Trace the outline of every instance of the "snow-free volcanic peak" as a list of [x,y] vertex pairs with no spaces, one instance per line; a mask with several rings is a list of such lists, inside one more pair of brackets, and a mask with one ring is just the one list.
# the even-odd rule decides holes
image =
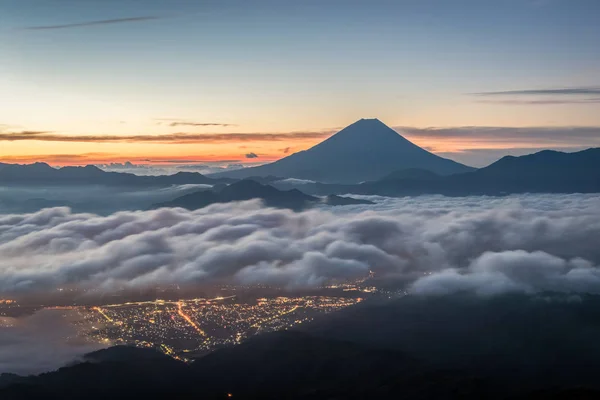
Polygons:
[[360,119],[322,142],[307,150],[296,153],[275,162],[261,166],[226,172],[217,175],[238,178],[273,175],[283,177],[313,180],[322,182],[353,183],[378,179],[394,171],[409,168],[424,169],[442,175],[471,171],[472,168],[433,154],[414,144],[386,125],[378,119]]

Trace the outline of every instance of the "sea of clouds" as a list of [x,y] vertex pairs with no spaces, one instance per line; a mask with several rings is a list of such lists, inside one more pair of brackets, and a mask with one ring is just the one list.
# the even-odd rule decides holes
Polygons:
[[302,212],[265,208],[257,201],[213,205],[200,210],[166,209],[118,212],[107,216],[75,213],[68,208],[52,208],[33,213],[0,215],[0,295],[19,297],[51,293],[60,287],[73,287],[102,293],[161,285],[264,284],[296,289],[322,285],[332,281],[366,277],[372,270],[378,279],[403,284],[415,294],[440,294],[469,291],[485,295],[508,292],[534,293],[548,291],[598,293],[600,287],[600,196],[576,195],[526,195],[502,197],[474,197],[452,198],[440,196],[401,198],[366,197],[377,202],[374,206],[323,207]]
[[[74,288],[86,293],[104,293],[165,285],[265,284],[294,289],[319,286],[332,281],[362,278],[374,270],[377,283],[399,285],[414,294],[435,296],[466,292],[486,297],[507,293],[533,294],[552,291],[573,294],[600,293],[600,196],[575,195],[524,195],[501,197],[456,197],[430,196],[399,198],[356,196],[375,201],[376,205],[326,206],[302,212],[265,208],[257,201],[213,205],[200,210],[162,209],[147,211],[123,211],[105,215],[78,213],[66,207],[50,208],[30,213],[0,214],[0,298],[16,298],[25,303],[56,293],[58,288]],[[37,373],[53,369],[72,361],[84,353],[108,345],[90,343],[77,335],[70,319],[77,317],[60,310],[42,310],[32,315],[18,318],[0,317],[0,372]]]

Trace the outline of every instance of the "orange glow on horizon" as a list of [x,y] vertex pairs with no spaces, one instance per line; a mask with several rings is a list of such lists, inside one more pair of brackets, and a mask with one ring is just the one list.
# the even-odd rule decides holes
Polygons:
[[0,144],[0,162],[27,164],[37,162],[45,162],[53,166],[122,163],[129,161],[134,164],[159,165],[228,163],[261,164],[268,163],[313,146],[323,140],[319,138],[308,139],[304,138],[292,138],[288,140],[271,142],[262,140],[238,142],[232,140],[226,143],[159,143],[137,142],[118,143],[74,142],[50,142],[38,140],[24,141],[5,141]]
[[0,162],[20,164],[28,164],[38,162],[44,162],[54,167],[96,165],[104,165],[114,163],[121,163],[130,162],[137,165],[163,165],[161,166],[188,164],[227,164],[231,163],[248,164],[261,164],[278,160],[280,157],[276,155],[261,155],[255,159],[248,159],[243,155],[238,154],[218,156],[213,155],[209,156],[197,155],[180,155],[173,157],[157,156],[159,157],[130,156],[117,154],[103,153],[98,154],[92,153],[85,153],[81,154],[70,154],[66,155],[62,154],[55,155],[51,154],[17,155],[0,155]]
[[[67,154],[61,153],[48,153],[44,154],[40,152],[19,154],[0,154],[0,162],[27,164],[38,162],[45,162],[55,167],[70,166],[80,166],[94,164],[98,165],[105,164],[130,162],[139,165],[159,165],[163,166],[189,164],[243,164],[248,165],[269,163],[306,149],[318,144],[321,140],[316,140],[312,142],[276,144],[274,149],[255,146],[245,146],[237,152],[233,152],[229,149],[223,149],[222,152],[208,154],[201,152],[193,153],[189,152],[191,145],[183,146],[188,149],[181,149],[181,145],[167,145],[160,146],[161,150],[170,150],[164,147],[177,147],[178,152],[165,151],[161,154],[154,154],[146,152],[140,154],[136,151],[131,151],[136,144],[130,144],[127,152],[87,152]],[[409,135],[403,135],[414,143],[434,153],[459,153],[473,149],[490,149],[539,148],[540,143],[517,143],[513,144],[504,142],[476,141],[466,138],[414,138]],[[258,157],[249,159],[245,156],[250,153],[256,153]],[[570,147],[566,143],[563,147]]]
[[[56,167],[72,165],[106,164],[130,162],[137,165],[152,165],[171,166],[190,164],[209,164],[222,165],[231,164],[258,165],[272,162],[300,151],[308,149],[335,133],[336,130],[295,131],[263,134],[275,136],[276,140],[270,140],[262,134],[244,133],[230,133],[231,137],[224,141],[210,142],[198,137],[199,142],[184,143],[174,142],[163,143],[144,140],[127,142],[69,142],[36,140],[4,141],[0,144],[0,162],[27,164],[37,162],[45,162]],[[542,145],[530,138],[514,139],[500,137],[446,136],[430,131],[425,136],[399,128],[398,132],[412,142],[434,153],[459,154],[473,149],[504,150],[529,148],[536,149]],[[552,146],[566,148],[574,146],[572,141],[552,141]],[[242,136],[243,140],[237,141]]]

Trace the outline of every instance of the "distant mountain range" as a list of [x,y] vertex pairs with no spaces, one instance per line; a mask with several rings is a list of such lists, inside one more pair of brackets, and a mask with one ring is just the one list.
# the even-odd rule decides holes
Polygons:
[[[197,173],[182,172],[166,176],[141,176],[125,173],[107,172],[93,166],[55,168],[43,163],[24,165],[0,163],[0,186],[11,186],[40,187],[53,185],[77,187],[87,185],[102,185],[113,186],[118,190],[145,187],[151,188],[190,184],[202,184],[211,185],[212,189],[189,194],[157,205],[196,209],[210,204],[259,198],[268,206],[289,208],[299,210],[321,203],[332,205],[369,204],[366,200],[339,197],[334,195],[350,194],[392,196],[404,196],[437,194],[451,196],[486,195],[504,195],[518,193],[600,193],[600,148],[593,148],[582,151],[569,153],[548,150],[520,157],[507,156],[484,168],[449,175],[437,173],[429,169],[412,167],[386,171],[373,180],[360,183],[331,183],[315,182],[283,177],[280,171],[264,171],[253,168],[243,169],[252,177],[242,180],[226,177],[211,178]],[[377,120],[362,120],[340,132],[330,139],[341,137],[341,147],[346,146],[346,135],[351,138],[361,134],[363,126],[373,126],[378,135],[383,135],[392,142],[399,140],[409,148],[415,147]],[[39,195],[16,200],[4,195],[0,202],[13,211],[21,204],[30,208],[50,206],[69,205],[72,199],[46,199]],[[453,165],[430,154],[424,152],[445,165]],[[329,174],[328,169],[323,166],[323,174]],[[328,196],[324,200],[313,195]],[[328,144],[323,148],[330,149],[332,145]],[[147,208],[151,201],[142,206]],[[265,172],[263,176],[256,173]]]
[[213,177],[247,178],[253,176],[266,176],[271,175],[288,178],[296,178],[328,183],[357,183],[378,179],[396,170],[415,168],[427,170],[440,175],[449,175],[473,170],[473,168],[461,164],[435,155],[412,143],[377,119],[362,119],[345,128],[321,143],[305,151],[299,152],[267,165],[214,174]]
[[198,209],[216,203],[225,203],[235,201],[241,201],[255,199],[261,199],[267,207],[288,208],[294,210],[302,210],[320,204],[334,205],[374,204],[370,201],[332,195],[328,196],[324,199],[308,195],[303,193],[297,189],[287,190],[279,190],[269,185],[262,184],[251,179],[247,179],[222,187],[216,187],[211,190],[205,190],[192,193],[179,197],[171,201],[154,205],[156,208],[165,207],[180,207],[192,210]]
[[447,176],[437,175],[429,171],[416,169],[402,170],[389,174],[382,179],[355,185],[338,185],[318,183],[301,185],[304,191],[313,194],[347,193],[390,196],[403,196],[433,194],[439,194],[453,196],[484,195],[503,195],[515,193],[600,193],[600,148],[593,148],[584,151],[569,153],[548,150],[520,157],[507,156],[487,167],[475,171]]
[[97,184],[119,186],[127,185],[138,186],[165,186],[179,184],[209,184],[228,183],[236,180],[224,178],[212,179],[199,173],[181,172],[172,175],[152,176],[142,176],[126,173],[110,172],[104,171],[97,167],[90,165],[83,167],[70,166],[59,168],[54,168],[45,163],[23,164],[14,164],[0,163],[0,185],[74,185]]

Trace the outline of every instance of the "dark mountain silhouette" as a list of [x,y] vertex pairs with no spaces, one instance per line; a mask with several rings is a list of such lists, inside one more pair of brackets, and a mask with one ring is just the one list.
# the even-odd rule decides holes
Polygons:
[[252,179],[244,179],[230,185],[196,192],[185,195],[168,202],[156,204],[153,208],[168,207],[180,207],[192,210],[202,208],[215,203],[224,203],[236,201],[242,201],[254,199],[261,199],[267,207],[288,208],[294,210],[300,210],[314,206],[321,203],[336,206],[358,204],[375,204],[370,201],[338,196],[328,196],[324,199],[305,194],[298,189],[286,190],[279,190],[269,185],[262,184]]
[[399,350],[428,364],[477,371],[478,376],[498,382],[533,389],[548,388],[549,383],[554,387],[573,387],[582,386],[600,389],[597,375],[600,370],[600,348],[596,339],[600,332],[600,295],[581,295],[574,298],[568,294],[546,293],[538,296],[516,295],[504,295],[487,298],[474,295],[435,296],[431,297],[408,296],[383,304],[366,304],[362,307],[352,307],[306,328],[310,333],[333,339],[348,341],[372,347]]
[[210,190],[200,191],[179,197],[171,201],[155,205],[156,208],[161,207],[180,207],[192,210],[198,209],[216,203],[223,203],[256,199],[261,199],[267,207],[288,208],[295,210],[301,210],[310,206],[315,203],[319,202],[319,198],[307,195],[296,189],[285,191],[281,191],[269,185],[264,185],[253,180],[242,180],[217,190]]
[[[600,191],[600,148],[593,148],[582,151],[570,153],[546,150],[529,155],[519,157],[507,156],[485,168],[468,175],[459,177],[458,182],[464,183],[465,186],[471,185],[470,189],[477,184],[489,190],[512,192],[596,192]],[[483,183],[487,181],[487,186]]]
[[150,349],[119,345],[105,349],[95,351],[84,355],[82,362],[96,363],[107,362],[120,362],[132,364],[135,363],[151,362],[155,361],[159,363],[170,364],[173,366],[177,366],[178,362],[162,353]]
[[175,380],[176,376],[186,376],[188,369],[185,364],[150,349],[144,349],[120,346],[107,350],[107,355],[102,351],[86,356],[82,363],[61,368],[56,371],[18,380],[13,378],[0,387],[0,399],[77,399],[92,398],[96,399],[138,397],[151,399],[160,398],[167,398],[167,390]]
[[356,199],[351,197],[347,197],[335,195],[328,195],[325,199],[325,203],[332,206],[355,205],[363,205],[376,204],[373,202],[368,200],[360,199]]
[[23,164],[12,164],[0,163],[0,184],[9,185],[73,185],[96,184],[120,186],[124,185],[141,186],[165,186],[177,184],[214,184],[234,181],[230,179],[212,179],[198,173],[180,172],[172,175],[152,176],[140,176],[128,173],[108,172],[102,170],[97,167],[89,165],[84,167],[69,166],[60,168],[54,168],[45,163]]
[[26,383],[28,378],[11,373],[0,373],[0,390],[4,387],[5,387],[19,383]]
[[285,179],[287,178],[284,178],[270,175],[268,176],[251,176],[243,179],[252,180],[253,180],[262,184],[271,184],[278,181]]
[[434,180],[440,178],[440,175],[437,174],[428,170],[415,168],[410,168],[408,169],[402,169],[391,173],[379,179],[383,181],[390,180],[401,180],[405,179],[420,180]]
[[237,346],[220,349],[197,360],[190,365],[169,358],[152,350],[117,347],[93,353],[77,364],[35,377],[2,376],[0,380],[0,397],[4,400],[50,398],[70,399],[89,398],[129,398],[224,399],[230,397],[248,399],[347,399],[392,398],[415,399],[600,399],[597,375],[600,368],[600,348],[596,342],[600,330],[600,297],[591,295],[568,301],[569,295],[548,294],[541,296],[506,295],[487,298],[465,295],[434,297],[409,296],[385,302],[368,302],[328,316],[304,327],[302,331],[286,331],[256,336]]
[[568,153],[548,150],[520,157],[507,156],[487,167],[475,171],[447,176],[437,176],[428,172],[412,170],[395,172],[379,180],[356,185],[336,185],[319,183],[302,185],[304,191],[311,194],[350,193],[389,196],[404,196],[430,194],[439,194],[451,196],[486,195],[504,195],[514,193],[600,193],[600,148],[592,148],[580,152]]
[[[443,176],[422,168],[412,168],[396,170],[381,175],[377,179],[359,184],[304,183],[296,185],[292,182],[282,183],[281,178],[276,176],[256,177],[254,171],[248,180],[276,186],[281,188],[300,187],[302,192],[286,190],[287,195],[278,194],[274,188],[267,189],[245,183],[240,187],[236,186],[217,196],[223,190],[235,179],[229,178],[212,179],[197,173],[182,172],[166,176],[139,176],[125,173],[105,172],[93,166],[53,168],[43,163],[25,165],[9,164],[0,164],[0,185],[79,185],[94,184],[135,187],[158,187],[179,184],[214,184],[213,193],[207,192],[198,193],[195,200],[189,195],[177,200],[182,207],[195,208],[217,202],[277,197],[291,199],[295,197],[299,199],[307,194],[325,195],[351,193],[368,195],[399,196],[438,194],[453,196],[482,195],[502,195],[516,193],[600,193],[600,148],[593,148],[584,151],[569,153],[548,150],[520,157],[507,156],[488,166],[474,171]],[[274,200],[272,206],[300,209],[301,205],[280,203]],[[342,205],[340,198],[330,198],[330,205]],[[305,202],[321,201],[304,197]]]
[[245,399],[320,399],[343,398],[353,399],[382,398],[401,392],[404,399],[428,399],[432,398],[469,399],[490,398],[492,392],[470,376],[456,371],[440,371],[430,368],[399,352],[376,350],[348,342],[324,339],[297,332],[278,332],[251,339],[237,347],[220,350],[206,356],[189,365],[162,357],[150,357],[136,349],[117,348],[117,352],[127,352],[126,356],[100,357],[107,360],[96,362],[84,362],[35,377],[16,379],[0,388],[0,396],[3,400],[51,398],[70,399],[92,398],[207,399],[225,399],[230,397]]
[[573,153],[567,153],[548,150],[529,155],[517,157],[507,156],[487,167],[468,173],[451,176],[429,182],[423,179],[408,181],[399,180],[387,188],[385,182],[377,182],[368,189],[381,193],[381,190],[394,194],[434,193],[450,195],[498,195],[514,193],[587,193],[600,192],[600,148],[595,148]]
[[399,169],[414,168],[425,169],[441,175],[446,175],[470,171],[472,168],[435,155],[410,142],[377,119],[362,119],[345,128],[321,143],[307,150],[296,153],[270,164],[241,170],[223,172],[213,175],[221,177],[246,178],[252,176],[266,176],[270,175],[332,183],[357,183],[374,180]]

